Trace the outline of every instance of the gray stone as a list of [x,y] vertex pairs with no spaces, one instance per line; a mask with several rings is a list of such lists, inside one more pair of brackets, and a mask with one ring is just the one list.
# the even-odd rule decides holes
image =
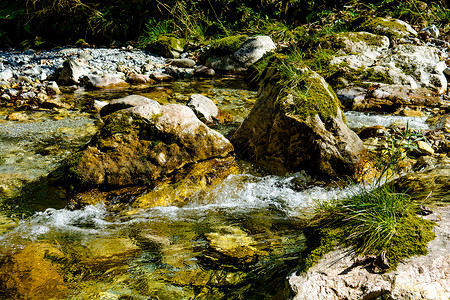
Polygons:
[[209,57],[206,62],[206,66],[214,69],[220,71],[235,73],[243,72],[250,66],[263,57],[264,54],[268,52],[276,49],[275,44],[269,36],[254,36],[256,37],[251,37],[246,40],[241,44],[240,48],[231,55],[228,55],[220,57]]
[[212,100],[207,97],[200,94],[194,94],[190,96],[187,106],[191,108],[199,119],[204,122],[209,123],[213,122],[215,117],[219,114],[219,109]]
[[72,59],[67,59],[63,64],[63,69],[62,69],[57,82],[63,85],[69,85],[78,84],[81,77],[86,75],[88,74],[88,70],[86,66],[80,62]]
[[422,29],[420,32],[424,32],[429,34],[432,37],[437,39],[439,36],[439,30],[434,24]]
[[175,66],[182,68],[191,68],[195,67],[196,64],[194,60],[187,58],[179,58],[177,59],[169,59],[167,62],[172,65]]
[[100,89],[105,88],[121,87],[128,86],[128,85],[125,81],[117,76],[113,75],[107,75],[103,76],[93,75],[89,74],[91,75],[86,75],[80,78],[80,82],[86,86],[92,88],[96,88]]

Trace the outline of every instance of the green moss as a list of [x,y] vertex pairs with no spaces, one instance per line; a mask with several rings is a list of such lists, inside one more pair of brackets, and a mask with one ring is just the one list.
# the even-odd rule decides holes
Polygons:
[[180,53],[182,52],[185,45],[185,41],[176,37],[172,35],[160,35],[157,40],[151,42],[145,47],[149,50],[159,55],[170,58],[175,58],[179,57]]
[[399,38],[408,35],[407,27],[393,20],[386,19],[381,17],[376,18],[367,20],[360,25],[358,29],[368,31],[376,34],[388,36],[390,38]]
[[247,35],[234,35],[236,36],[231,36],[216,40],[211,43],[211,47],[209,51],[210,55],[218,56],[227,55],[231,54],[238,50],[242,43],[247,39]]
[[101,130],[99,134],[99,140],[110,137],[116,134],[123,133],[128,133],[137,127],[138,123],[138,118],[132,118],[128,115],[119,113],[112,114],[106,119],[104,127]]
[[302,253],[301,259],[299,265],[299,272],[304,272],[317,263],[325,254],[334,250],[336,242],[336,232],[329,228],[321,228],[313,226],[305,229],[306,241],[306,247]]

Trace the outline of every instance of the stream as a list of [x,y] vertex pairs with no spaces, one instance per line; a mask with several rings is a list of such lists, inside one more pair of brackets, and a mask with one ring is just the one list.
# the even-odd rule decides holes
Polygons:
[[[206,192],[194,195],[186,206],[157,207],[133,212],[113,212],[101,205],[91,205],[75,209],[71,208],[65,193],[46,184],[45,176],[57,167],[65,157],[88,142],[98,129],[99,123],[90,107],[93,100],[107,101],[131,94],[140,94],[162,103],[186,103],[192,93],[199,93],[209,97],[223,110],[233,115],[235,124],[215,128],[227,137],[247,115],[256,99],[256,92],[249,90],[239,78],[227,77],[220,79],[180,81],[159,84],[146,88],[103,90],[90,91],[81,89],[72,94],[63,94],[63,100],[77,104],[73,110],[48,110],[24,111],[29,119],[19,122],[6,119],[13,110],[2,107],[0,113],[0,260],[20,262],[23,268],[32,266],[15,290],[0,291],[0,298],[9,299],[19,292],[32,299],[287,299],[293,295],[285,277],[295,269],[304,246],[303,227],[315,201],[339,198],[354,192],[355,187],[331,188],[319,183],[311,185],[311,178],[304,172],[283,176],[266,175],[245,162],[239,162],[245,173],[231,176]],[[406,122],[415,128],[427,128],[425,120],[402,117],[389,118],[347,111],[346,115],[350,127],[357,128],[379,124],[387,126],[395,122]],[[0,272],[11,272],[6,263],[0,266]]]

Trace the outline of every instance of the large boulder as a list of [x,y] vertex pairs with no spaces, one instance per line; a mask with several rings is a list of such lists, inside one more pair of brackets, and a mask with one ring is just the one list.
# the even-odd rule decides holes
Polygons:
[[233,152],[233,147],[230,142],[217,132],[209,128],[197,118],[191,109],[183,105],[173,104],[162,106],[155,101],[149,101],[147,105],[129,107],[112,113],[106,117],[104,126],[85,148],[66,159],[61,168],[49,176],[50,181],[59,184],[73,186],[76,190],[80,190],[91,187],[106,187],[113,189],[126,186],[141,185],[155,186],[165,178],[174,175],[184,167],[211,159],[227,157]]
[[[236,73],[245,71],[250,66],[256,62],[268,52],[275,50],[276,48],[275,44],[269,36],[255,36],[248,38],[242,42],[237,50],[230,54],[221,56],[212,56],[207,59],[206,66],[212,68],[217,71]],[[217,55],[217,53],[212,53],[213,55]]]
[[87,75],[89,72],[87,66],[79,61],[71,59],[67,59],[63,64],[63,67],[59,75],[58,79],[58,83],[64,85],[80,84],[79,83],[79,79],[83,76]]
[[270,171],[279,174],[298,171],[303,169],[315,174],[325,177],[332,177],[355,174],[364,151],[363,143],[356,134],[345,125],[340,107],[340,103],[334,92],[321,76],[296,62],[286,62],[282,56],[274,56],[270,61],[262,76],[263,80],[261,86],[258,99],[249,115],[233,135],[232,142],[239,156],[247,158]]

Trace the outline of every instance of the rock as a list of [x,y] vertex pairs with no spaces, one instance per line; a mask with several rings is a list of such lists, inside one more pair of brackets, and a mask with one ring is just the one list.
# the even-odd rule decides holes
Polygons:
[[434,151],[430,144],[424,141],[417,141],[417,153],[422,156],[424,155],[428,155],[432,156],[434,153]]
[[167,62],[171,65],[176,66],[182,68],[191,68],[195,67],[196,64],[194,60],[187,58],[180,58],[178,59],[169,59]]
[[109,104],[109,103],[105,101],[93,100],[92,104],[92,108],[98,112],[100,112],[102,108]]
[[433,47],[405,44],[401,44],[391,50],[390,54],[381,59],[377,64],[386,71],[394,84],[401,84],[408,85],[412,88],[421,87],[436,90],[439,94],[443,94],[447,89],[447,80],[443,72],[446,68],[446,64],[441,59],[437,49]]
[[156,40],[152,42],[147,45],[147,49],[155,53],[164,57],[171,58],[178,58],[183,51],[184,41],[173,36],[167,35],[160,35]]
[[9,299],[47,299],[51,298],[56,299],[66,298],[67,290],[67,285],[64,281],[62,270],[63,266],[61,262],[64,261],[65,256],[56,246],[45,243],[33,243],[7,257],[0,262],[0,295],[5,296]]
[[357,69],[362,67],[366,68],[372,66],[381,55],[388,50],[390,43],[387,37],[365,32],[349,32],[347,33],[337,33],[328,35],[321,39],[321,45],[329,49],[336,49],[336,53],[338,53],[330,62],[331,65],[340,65],[344,64],[353,69]]
[[434,126],[435,126],[435,128],[439,130],[443,130],[448,133],[450,133],[450,115],[446,114],[448,115],[446,115],[439,117],[439,118]]
[[28,115],[24,113],[16,112],[17,113],[13,113],[9,115],[8,114],[7,120],[13,121],[17,121],[22,122],[29,120],[29,116]]
[[140,95],[130,95],[125,97],[117,99],[112,100],[110,103],[101,108],[100,113],[101,116],[105,116],[114,112],[120,110],[132,107],[141,106],[149,104],[160,105],[154,100],[152,100]]
[[21,98],[25,100],[30,100],[35,98],[36,97],[36,93],[33,91],[28,91],[26,92],[25,92],[21,94],[20,95]]
[[256,248],[253,245],[257,244],[256,241],[240,228],[229,226],[218,227],[216,232],[207,233],[205,236],[211,248],[220,254],[237,260],[241,263],[256,263],[259,256],[267,253]]
[[351,88],[347,88],[337,91],[337,95],[341,99],[347,108],[357,111],[370,111],[393,112],[402,107],[410,107],[415,108],[425,106],[432,106],[438,104],[440,100],[439,96],[424,88],[418,88],[414,89],[401,85],[376,85],[370,89],[369,89],[364,92],[358,89]]
[[200,120],[206,123],[212,123],[219,113],[219,109],[212,100],[207,97],[200,94],[194,94],[190,96],[190,100],[186,105],[191,108]]
[[39,102],[39,106],[42,108],[52,109],[55,108],[64,108],[68,109],[72,106],[67,103],[63,102],[58,98],[51,98],[45,97],[47,98],[40,99]]
[[229,55],[218,57],[209,57],[206,62],[206,66],[214,69],[220,71],[236,73],[245,71],[250,66],[264,56],[267,52],[277,49],[272,40],[269,36],[254,36],[246,39],[234,53]]
[[145,209],[150,207],[174,205],[178,206],[184,204],[194,195],[200,192],[208,189],[208,187],[213,186],[226,178],[230,175],[239,173],[239,169],[233,156],[224,158],[214,158],[191,165],[178,171],[176,175],[169,180],[165,180],[159,183],[156,188],[141,196],[137,197],[132,206],[139,209]]
[[419,110],[415,110],[407,108],[401,110],[400,115],[408,117],[422,117],[424,116],[423,112]]
[[93,75],[86,75],[80,78],[80,82],[90,88],[94,88],[101,89],[105,88],[122,87],[128,86],[128,84],[122,79],[114,75],[107,75],[103,76]]
[[199,77],[205,77],[207,78],[212,77],[216,74],[215,73],[214,69],[204,66],[200,66],[194,70],[194,75],[198,76]]
[[152,80],[147,76],[142,74],[140,74],[134,73],[130,73],[127,77],[127,79],[126,81],[133,85],[146,84],[151,84],[156,82]]
[[286,88],[280,83],[287,79],[280,70],[283,57],[273,57],[266,68],[258,99],[250,113],[232,137],[232,142],[238,155],[248,159],[274,173],[282,174],[304,170],[327,178],[346,175],[354,175],[364,152],[364,147],[362,142],[356,134],[345,125],[336,95],[322,77],[303,66],[298,67],[297,73],[290,75],[289,81],[295,80],[295,89]]
[[6,81],[2,80],[0,80],[0,88],[3,89],[7,89],[11,88],[10,84]]
[[347,255],[346,249],[338,249],[327,254],[314,266],[304,273],[298,274],[292,274],[289,278],[289,282],[295,294],[293,300],[346,299],[374,299],[378,297],[385,299],[449,299],[450,293],[450,278],[448,273],[450,262],[450,239],[448,233],[450,229],[450,211],[449,206],[437,209],[436,213],[423,217],[438,223],[433,229],[437,237],[429,243],[428,248],[429,253],[425,256],[414,257],[399,265],[396,270],[381,274],[372,273],[362,266],[356,264],[356,260]]
[[150,77],[158,82],[170,81],[174,80],[174,77],[170,75],[164,73],[158,72],[153,72]]
[[395,180],[393,183],[395,190],[402,191],[410,194],[414,199],[423,201],[427,198],[427,203],[431,203],[436,202],[440,203],[445,202],[450,202],[450,166],[445,168],[436,168],[424,172],[407,174]]
[[54,81],[50,81],[47,86],[46,89],[48,94],[61,94],[61,92],[56,82]]
[[8,81],[13,78],[13,74],[12,70],[8,68],[9,69],[2,70],[0,73],[0,81]]
[[83,150],[74,154],[65,161],[60,169],[50,174],[49,181],[55,184],[64,185],[71,185],[79,190],[91,187],[102,186],[113,188],[136,185],[148,185],[155,186],[166,177],[170,177],[186,166],[210,159],[230,156],[233,150],[231,143],[220,134],[209,128],[197,118],[192,110],[186,106],[175,104],[162,106],[155,102],[149,104],[125,109],[111,114],[106,118],[104,127],[100,131]]
[[88,74],[88,70],[86,66],[80,62],[72,59],[67,59],[63,64],[63,69],[62,69],[58,78],[58,83],[62,84],[63,85],[69,85],[78,84],[81,77],[86,75]]
[[436,39],[439,37],[439,30],[434,24],[422,29],[419,33],[426,33],[430,36]]
[[83,250],[83,258],[82,265],[103,265],[106,263],[110,264],[116,262],[122,262],[126,257],[136,253],[140,249],[131,239],[124,237],[112,237],[108,238],[98,238],[93,240],[86,243]]
[[378,18],[369,19],[362,23],[357,29],[366,31],[380,35],[384,35],[390,38],[390,39],[394,39],[401,38],[409,36],[416,36],[417,32],[407,23],[401,20],[396,19],[392,19],[377,17]]

